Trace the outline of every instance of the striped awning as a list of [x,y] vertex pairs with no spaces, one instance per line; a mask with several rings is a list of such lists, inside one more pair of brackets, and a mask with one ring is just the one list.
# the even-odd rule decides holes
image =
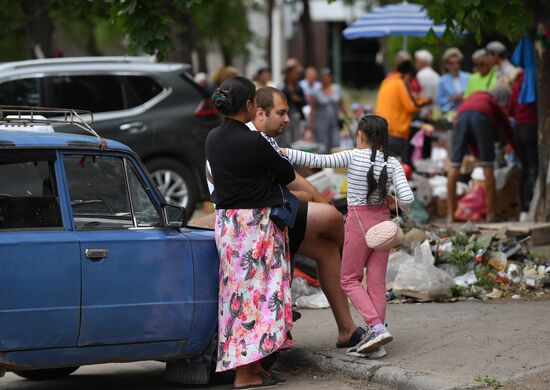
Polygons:
[[421,5],[404,2],[404,3],[390,5],[377,7],[373,9],[366,15],[358,19],[342,32],[346,39],[366,38],[370,38],[393,35],[416,36],[425,36],[432,27],[437,36],[442,35],[445,30],[446,25],[435,25],[425,9]]

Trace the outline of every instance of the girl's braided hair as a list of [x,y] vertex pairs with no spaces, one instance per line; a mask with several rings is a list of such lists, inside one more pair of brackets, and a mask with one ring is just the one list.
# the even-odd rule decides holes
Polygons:
[[[371,150],[371,165],[367,174],[367,183],[368,187],[367,194],[367,203],[378,188],[378,199],[374,199],[378,204],[386,202],[387,194],[387,184],[388,176],[387,172],[388,148],[388,124],[386,119],[377,115],[365,115],[360,121],[358,125],[358,130],[364,133],[372,145]],[[384,162],[385,162],[377,182],[374,176],[374,164],[377,152],[383,153]]]

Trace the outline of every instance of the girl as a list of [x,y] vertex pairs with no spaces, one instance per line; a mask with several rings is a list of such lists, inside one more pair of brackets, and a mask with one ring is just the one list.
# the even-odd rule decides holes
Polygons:
[[271,373],[263,371],[259,360],[291,342],[286,339],[292,324],[289,263],[288,228],[280,229],[270,220],[270,208],[283,204],[280,187],[294,180],[295,176],[293,168],[287,159],[281,157],[260,132],[251,132],[245,123],[252,119],[256,108],[255,99],[255,85],[244,77],[233,77],[223,82],[211,97],[219,112],[225,115],[221,125],[210,132],[206,142],[206,153],[215,187],[216,209],[215,236],[220,259],[218,357],[216,370],[221,371],[236,368],[234,388],[238,389],[274,386],[283,381]]
[[[329,155],[318,155],[290,149],[285,150],[291,162],[308,167],[347,167],[348,191],[347,195],[348,213],[345,226],[345,238],[342,261],[341,286],[369,328],[355,347],[350,348],[348,352],[365,354],[369,357],[383,357],[386,353],[382,346],[394,339],[384,326],[386,307],[386,273],[389,251],[375,251],[365,244],[364,233],[371,227],[390,218],[389,207],[395,207],[395,198],[387,195],[392,182],[401,206],[406,212],[414,198],[401,166],[397,159],[388,156],[388,123],[384,118],[376,115],[366,115],[359,122],[357,132],[357,149],[345,151]],[[362,282],[365,265],[367,269],[367,289],[363,288]]]

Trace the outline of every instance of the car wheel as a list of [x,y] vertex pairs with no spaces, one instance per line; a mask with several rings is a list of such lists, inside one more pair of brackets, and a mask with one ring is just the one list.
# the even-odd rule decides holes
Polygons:
[[79,366],[74,367],[66,367],[46,369],[29,370],[19,371],[14,371],[14,375],[15,374],[26,379],[33,380],[51,380],[60,379],[68,376],[77,370]]
[[172,159],[164,158],[148,160],[145,164],[155,183],[167,201],[185,208],[188,216],[190,219],[195,208],[198,197],[198,190],[191,171],[184,165]]

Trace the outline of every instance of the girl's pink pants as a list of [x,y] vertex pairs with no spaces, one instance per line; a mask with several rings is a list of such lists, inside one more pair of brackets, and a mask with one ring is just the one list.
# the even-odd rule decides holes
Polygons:
[[[341,285],[345,293],[350,299],[357,311],[370,327],[378,323],[384,323],[386,310],[386,274],[389,251],[378,251],[367,247],[357,216],[359,216],[365,232],[371,227],[381,222],[389,220],[389,212],[387,204],[378,206],[349,206],[345,226],[345,237],[342,260],[341,275]],[[362,285],[364,267],[368,268],[366,274],[366,290]],[[353,211],[354,207],[357,214]]]

